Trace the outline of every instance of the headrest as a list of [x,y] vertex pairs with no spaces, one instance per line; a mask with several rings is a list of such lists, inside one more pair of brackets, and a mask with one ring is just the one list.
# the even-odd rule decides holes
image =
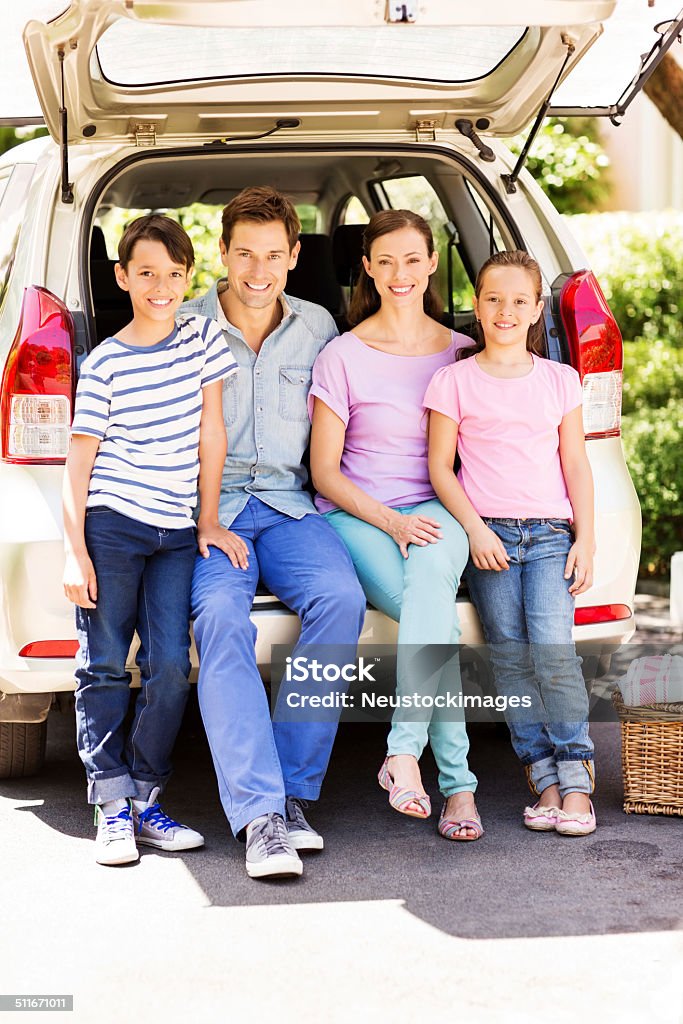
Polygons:
[[90,249],[90,260],[108,260],[108,255],[106,247],[105,237],[102,228],[98,225],[94,225],[92,229]]
[[360,270],[363,247],[362,242],[365,225],[361,224],[338,225],[333,234],[332,243],[332,256],[337,280],[341,286],[349,287],[354,284]]
[[343,312],[344,306],[343,294],[336,280],[332,257],[332,248],[329,236],[322,234],[300,234],[301,247],[296,267],[288,273],[286,292],[296,297],[322,305],[333,315]]

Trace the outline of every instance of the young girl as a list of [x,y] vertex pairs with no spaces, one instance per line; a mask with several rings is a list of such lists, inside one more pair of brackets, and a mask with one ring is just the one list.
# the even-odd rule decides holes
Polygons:
[[[429,464],[431,481],[443,504],[462,524],[469,537],[470,555],[466,578],[490,648],[497,688],[501,694],[528,697],[529,708],[507,712],[513,743],[538,803],[524,811],[524,824],[532,830],[554,830],[565,835],[584,835],[595,831],[596,820],[589,794],[594,790],[593,745],[588,735],[588,696],[572,640],[574,597],[591,587],[594,544],[592,476],[585,451],[580,378],[571,367],[543,358],[541,279],[538,264],[523,251],[499,252],[484,263],[476,281],[474,306],[480,337],[476,348],[460,350],[458,361],[436,372],[425,394],[425,406],[430,409]],[[457,476],[452,472],[457,448],[462,462]]]
[[[435,498],[428,474],[426,424],[422,401],[425,388],[437,369],[453,363],[457,348],[471,340],[449,330],[438,321],[443,308],[430,284],[438,261],[429,224],[408,210],[375,213],[365,231],[363,265],[349,314],[353,330],[329,342],[315,362],[309,401],[314,406],[311,446],[312,479],[318,491],[317,506],[348,547],[360,581],[370,602],[399,623],[397,670],[399,695],[412,693],[421,685],[459,689],[456,658],[425,671],[424,646],[457,644],[460,635],[455,596],[468,555],[467,538],[461,526]],[[478,839],[483,831],[474,801],[476,779],[467,766],[468,741],[464,723],[422,711],[416,717],[396,712],[389,736],[388,755],[379,773],[379,784],[388,791],[392,808],[419,819],[429,817],[431,805],[423,786],[418,761],[429,740],[439,769],[439,787],[445,799],[438,828],[444,838],[465,841]]]

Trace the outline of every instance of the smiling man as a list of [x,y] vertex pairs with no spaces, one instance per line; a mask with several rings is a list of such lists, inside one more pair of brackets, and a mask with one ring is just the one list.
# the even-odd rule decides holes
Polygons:
[[324,345],[338,333],[332,317],[320,306],[284,295],[287,273],[297,264],[300,222],[290,201],[269,187],[243,189],[223,210],[220,254],[228,278],[219,280],[206,295],[185,304],[183,310],[215,318],[223,330],[240,369],[223,390],[223,412],[228,435],[228,454],[219,493],[200,491],[199,550],[192,590],[194,633],[200,658],[199,695],[201,711],[217,773],[222,803],[235,837],[246,836],[246,868],[251,878],[303,873],[298,851],[322,850],[324,840],[305,819],[301,802],[318,798],[334,740],[336,722],[271,721],[267,698],[255,661],[256,630],[249,617],[259,579],[302,619],[298,649],[313,645],[356,645],[365,614],[365,599],[344,545],[315,509],[305,486],[308,477],[302,461],[309,439],[307,401],[313,362]]

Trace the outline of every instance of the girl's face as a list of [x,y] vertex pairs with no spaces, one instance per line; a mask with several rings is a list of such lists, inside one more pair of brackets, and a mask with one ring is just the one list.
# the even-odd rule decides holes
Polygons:
[[485,272],[479,296],[474,299],[475,312],[481,323],[487,345],[502,345],[506,347],[520,345],[525,348],[529,327],[539,319],[544,303],[537,300],[534,283],[530,273],[521,267],[501,266],[492,266]]
[[438,252],[429,257],[425,240],[419,231],[411,227],[406,227],[381,236],[373,242],[370,253],[370,260],[363,256],[363,264],[367,273],[373,280],[381,301],[397,308],[411,305],[417,302],[422,306],[422,298],[428,286],[430,276],[435,272],[438,262]]

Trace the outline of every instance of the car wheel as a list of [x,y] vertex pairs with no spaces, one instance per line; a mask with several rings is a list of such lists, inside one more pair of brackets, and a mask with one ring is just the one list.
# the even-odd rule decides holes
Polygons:
[[42,769],[44,761],[47,732],[47,720],[39,723],[0,723],[0,779],[21,778],[38,774]]

